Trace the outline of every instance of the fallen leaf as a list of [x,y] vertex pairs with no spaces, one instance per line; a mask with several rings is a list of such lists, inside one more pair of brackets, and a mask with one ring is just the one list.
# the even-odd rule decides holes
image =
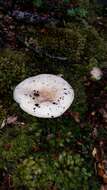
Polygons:
[[74,119],[77,123],[80,123],[80,113],[78,112],[70,112],[70,114]]
[[104,166],[100,163],[99,162],[97,168],[98,174],[100,177],[104,177],[105,173],[104,175]]
[[105,190],[104,187],[104,185],[101,185],[100,190]]
[[6,119],[5,118],[2,122],[1,127],[0,125],[0,129],[3,129],[5,127],[6,123]]
[[6,123],[9,124],[15,124],[16,122],[18,117],[13,115],[14,116],[10,116],[6,119]]
[[102,162],[104,166],[106,176],[107,174],[107,160],[103,160]]
[[96,150],[95,146],[92,152],[92,155],[95,159],[97,152],[97,148]]
[[100,190],[107,190],[107,185],[101,185],[101,186]]
[[107,175],[105,174],[104,173],[103,178],[104,183],[106,183],[107,185]]

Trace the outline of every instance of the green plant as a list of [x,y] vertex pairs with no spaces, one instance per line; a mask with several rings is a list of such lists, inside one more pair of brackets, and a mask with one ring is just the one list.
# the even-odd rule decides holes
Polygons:
[[74,154],[68,153],[64,151],[60,155],[57,163],[56,166],[57,169],[59,174],[57,179],[57,183],[59,184],[61,190],[69,190],[69,189],[73,190],[82,189],[87,190],[88,188],[88,179],[91,175],[91,174],[88,170],[84,160],[85,159],[81,158],[79,154]]
[[26,187],[30,190],[37,189],[44,189],[44,190],[48,189],[48,185],[54,180],[54,171],[52,165],[49,165],[49,164],[45,159],[41,158],[37,158],[33,159],[33,157],[29,157],[31,158],[26,159],[20,164],[17,166],[15,174],[13,176],[13,181],[16,188],[17,186],[17,189],[22,186],[24,185]]
[[68,15],[72,17],[74,17],[78,16],[82,18],[82,17],[86,17],[88,12],[84,9],[82,8],[78,8],[80,7],[74,9],[72,8],[73,9],[68,9],[67,12]]
[[77,154],[75,155],[70,153],[64,152],[62,152],[59,156],[58,160],[52,160],[50,161],[44,158],[39,158],[41,157],[35,158],[31,157],[25,160],[17,166],[16,170],[13,176],[13,179],[15,187],[19,188],[20,184],[25,186],[26,187],[30,190],[37,189],[41,189],[46,190],[48,189],[50,184],[60,190],[70,190],[68,189],[74,190],[81,189],[88,190],[88,180],[91,175],[91,174],[88,170],[85,162],[83,158],[79,157],[81,156]]
[[38,7],[40,7],[42,5],[43,1],[41,0],[33,0],[33,4],[37,6]]
[[23,79],[27,76],[27,67],[26,63],[28,59],[27,58],[24,53],[20,52],[13,51],[8,49],[7,49],[0,53],[0,79],[1,87],[0,94],[3,98],[2,100],[8,97],[8,98],[7,102],[8,100],[10,103],[12,95],[14,86]]

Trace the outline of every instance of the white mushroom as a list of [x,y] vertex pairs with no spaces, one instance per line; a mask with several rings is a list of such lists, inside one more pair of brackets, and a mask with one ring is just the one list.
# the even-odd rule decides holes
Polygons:
[[14,98],[14,99],[20,106],[24,111],[34,116],[42,118],[53,118],[58,117],[64,113],[70,106],[74,98],[74,92],[71,86],[62,78],[58,76],[50,74],[42,74],[32,77],[26,79],[16,86],[16,87],[13,94]]
[[100,80],[101,79],[103,74],[100,68],[96,67],[93,67],[93,68],[90,73],[92,78],[98,80]]

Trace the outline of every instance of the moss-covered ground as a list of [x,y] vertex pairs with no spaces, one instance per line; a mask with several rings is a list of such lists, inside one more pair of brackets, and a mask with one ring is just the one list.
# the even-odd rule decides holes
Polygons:
[[[90,78],[90,70],[95,66],[96,66],[102,69],[106,66],[107,54],[107,45],[105,40],[100,32],[96,30],[94,26],[76,22],[70,22],[65,24],[64,28],[60,27],[53,27],[47,26],[42,29],[38,27],[23,26],[20,33],[20,25],[17,29],[19,38],[25,43],[26,47],[19,40],[17,49],[5,48],[1,49],[0,54],[0,134],[0,189],[27,190],[81,190],[98,190],[99,188],[100,182],[96,176],[94,168],[94,161],[92,156],[92,152],[94,145],[94,139],[92,135],[93,127],[89,121],[87,115],[89,108],[88,96],[86,85],[87,81],[95,82]],[[34,117],[22,111],[13,98],[13,91],[16,85],[24,79],[42,73],[61,74],[71,85],[74,89],[75,95],[74,101],[68,111],[60,117],[55,119],[42,119]],[[36,50],[42,51],[42,56],[36,54]],[[54,57],[62,58],[62,57],[66,59],[58,59]],[[53,55],[51,57],[45,55]]]

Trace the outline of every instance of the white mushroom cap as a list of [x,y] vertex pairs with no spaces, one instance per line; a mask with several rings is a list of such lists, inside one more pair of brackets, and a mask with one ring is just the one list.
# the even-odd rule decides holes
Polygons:
[[14,98],[14,99],[20,106],[24,111],[34,116],[42,118],[53,118],[58,117],[64,113],[70,106],[74,98],[74,92],[71,86],[62,78],[58,76],[50,74],[42,74],[32,77],[26,79],[16,86],[16,87],[13,94]]
[[98,80],[100,80],[101,79],[103,74],[100,68],[96,67],[93,67],[93,68],[90,72],[92,78]]

